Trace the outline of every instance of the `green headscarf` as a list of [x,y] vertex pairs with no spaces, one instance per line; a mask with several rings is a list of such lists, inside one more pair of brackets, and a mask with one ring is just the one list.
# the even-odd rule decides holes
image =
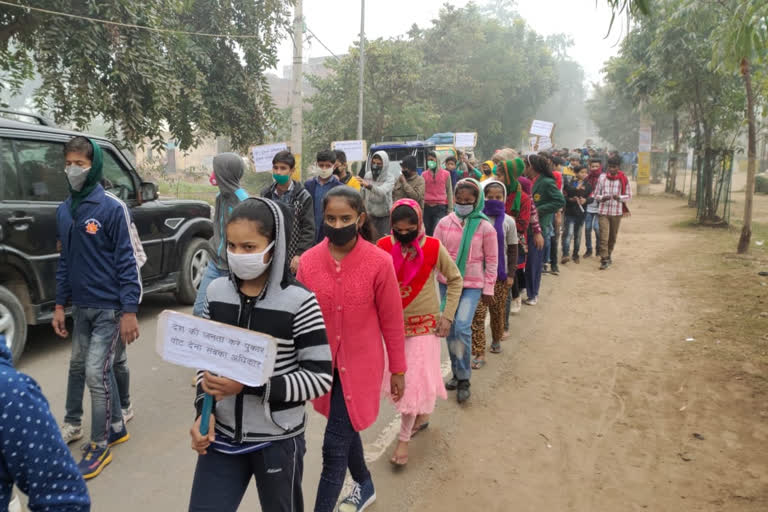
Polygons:
[[510,211],[514,212],[515,216],[519,214],[521,206],[521,186],[518,181],[517,178],[521,175],[524,168],[524,163],[521,158],[517,158],[513,160],[502,161],[496,166],[503,166],[504,172],[503,180],[506,187],[508,197],[510,197],[514,194],[513,204]]
[[472,240],[476,231],[482,220],[489,220],[487,216],[483,213],[484,205],[484,196],[482,192],[482,188],[477,180],[470,178],[466,178],[457,182],[454,192],[455,199],[457,189],[463,184],[468,184],[476,189],[478,199],[473,210],[467,217],[463,218],[464,224],[460,246],[456,258],[456,263],[463,278],[465,272],[465,268],[469,257]]
[[87,174],[85,182],[80,191],[75,191],[70,187],[71,202],[70,209],[73,216],[76,210],[81,203],[101,182],[103,175],[103,154],[100,146],[91,139],[88,139],[93,148],[93,155],[91,167]]

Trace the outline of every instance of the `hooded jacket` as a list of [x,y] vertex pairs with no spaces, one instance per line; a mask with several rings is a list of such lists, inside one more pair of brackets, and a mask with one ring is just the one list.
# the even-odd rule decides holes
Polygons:
[[[332,379],[331,355],[321,310],[315,295],[299,284],[291,274],[288,267],[285,217],[280,206],[273,201],[261,198],[248,198],[266,203],[274,217],[276,236],[267,283],[261,295],[255,298],[247,297],[240,292],[237,278],[233,275],[216,279],[208,286],[202,317],[269,335],[278,341],[278,351],[274,372],[265,386],[244,388],[238,395],[226,397],[215,404],[216,432],[231,444],[256,443],[286,439],[301,434],[305,428],[305,401],[320,397],[331,389]],[[198,371],[195,406],[200,416],[204,394],[201,384],[203,372]]]
[[241,201],[249,197],[246,191],[240,187],[240,181],[244,173],[244,166],[242,158],[234,153],[222,153],[215,156],[213,160],[213,166],[215,178],[220,191],[216,198],[215,207],[216,220],[214,224],[214,232],[211,242],[214,252],[214,264],[221,270],[227,270],[225,238],[225,226],[234,207]]
[[[386,151],[378,151],[367,160],[365,179],[371,184],[371,189],[363,188],[362,193],[365,203],[366,209],[368,214],[375,217],[389,217],[390,211],[392,204],[392,193],[395,183],[395,176],[390,166],[390,160]],[[371,168],[371,161],[374,156],[381,158],[383,163],[381,172],[375,180]]]
[[107,191],[98,183],[91,193],[82,199],[73,215],[71,207],[72,197],[66,200],[57,208],[57,237],[62,246],[56,273],[56,305],[66,306],[69,300],[76,306],[115,310],[127,313],[136,313],[142,297],[143,289],[131,234],[131,215],[125,203]]
[[16,371],[11,364],[11,354],[7,347],[5,337],[0,334],[0,394],[5,397],[0,405],[0,510],[7,511],[14,484],[29,497],[28,508],[33,511],[44,510],[55,512],[87,512],[91,510],[89,494],[80,472],[68,448],[62,438],[48,403],[39,386],[32,378]]
[[290,262],[294,256],[300,256],[314,245],[315,237],[315,224],[313,202],[312,196],[300,182],[293,181],[291,187],[280,197],[276,192],[276,182],[266,188],[261,192],[262,197],[288,205],[292,211],[292,222],[287,252],[287,261]]

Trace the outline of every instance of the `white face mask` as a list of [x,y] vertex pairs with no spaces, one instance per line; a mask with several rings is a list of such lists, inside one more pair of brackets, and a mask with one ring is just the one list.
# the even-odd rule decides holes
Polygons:
[[325,179],[329,178],[332,174],[333,172],[333,168],[319,168],[318,166],[318,173],[321,178]]
[[71,188],[75,191],[80,191],[84,185],[87,178],[87,174],[90,168],[84,168],[74,165],[72,165],[65,168],[65,173],[69,182]]
[[250,280],[255,279],[262,275],[270,265],[271,259],[265,263],[265,257],[274,245],[274,240],[264,251],[257,253],[237,254],[227,251],[227,259],[229,267],[234,274],[239,278],[243,280]]

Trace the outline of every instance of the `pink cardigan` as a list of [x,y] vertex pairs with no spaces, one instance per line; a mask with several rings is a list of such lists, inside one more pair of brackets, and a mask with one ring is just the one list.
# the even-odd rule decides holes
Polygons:
[[[494,288],[497,278],[498,254],[498,245],[497,236],[494,226],[483,219],[478,227],[471,242],[470,255],[465,268],[464,283],[464,288],[481,288],[483,295],[494,296]],[[451,213],[439,221],[434,233],[434,237],[440,240],[455,261],[461,242],[463,226],[456,213]],[[441,284],[446,284],[445,277],[439,274],[438,278]]]
[[[351,422],[356,431],[362,431],[375,422],[378,416],[385,362],[383,349],[386,344],[390,372],[397,373],[406,372],[404,323],[401,296],[391,256],[359,237],[355,247],[338,265],[331,255],[327,238],[301,256],[297,279],[315,293],[323,314],[335,369],[340,377]],[[316,410],[327,417],[330,411],[330,392],[312,403]]]

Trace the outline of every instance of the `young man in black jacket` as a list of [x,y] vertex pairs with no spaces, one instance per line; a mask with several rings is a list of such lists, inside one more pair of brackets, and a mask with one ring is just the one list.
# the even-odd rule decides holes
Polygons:
[[311,195],[300,182],[290,179],[295,169],[295,157],[288,151],[280,151],[273,159],[273,184],[266,188],[261,193],[262,197],[283,203],[290,206],[293,216],[291,220],[290,237],[288,244],[287,255],[291,271],[295,275],[297,271],[300,256],[314,245],[315,235],[315,228],[313,200]]
[[563,257],[560,263],[565,264],[569,262],[571,258],[569,257],[570,242],[572,238],[574,242],[573,254],[572,258],[575,263],[580,263],[579,250],[581,239],[581,235],[586,215],[586,205],[594,201],[590,196],[592,188],[587,179],[588,172],[585,167],[577,164],[573,169],[575,176],[565,187],[564,191],[564,195],[566,199],[565,216],[565,227],[563,237]]

